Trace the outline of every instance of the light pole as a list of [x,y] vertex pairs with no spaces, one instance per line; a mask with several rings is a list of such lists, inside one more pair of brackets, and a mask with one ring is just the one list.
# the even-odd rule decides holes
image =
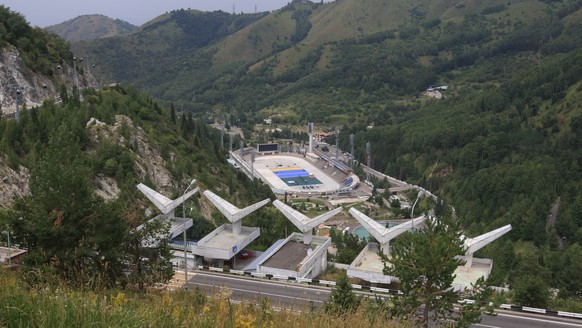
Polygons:
[[[184,245],[184,259],[185,285],[187,289],[188,277],[188,270],[187,265],[188,267],[187,252],[187,245],[186,228],[184,228],[183,233]],[[184,197],[188,190],[196,183],[196,179],[192,179],[190,183],[186,189],[184,190],[182,198],[183,197]],[[183,219],[185,220],[185,199],[184,199],[182,203],[182,209]],[[185,221],[183,223],[184,227],[185,227]]]
[[422,191],[421,191],[417,194],[417,197],[414,203],[413,204],[411,212],[411,219],[414,219],[414,210],[417,203],[422,196],[423,196],[424,192]]
[[414,210],[417,203],[422,196],[423,196],[424,192],[422,191],[420,191],[417,195],[417,197],[414,203],[413,204],[411,211],[411,231],[414,227],[413,221],[414,219]]
[[8,230],[4,232],[7,234],[8,248],[8,265],[10,268],[11,264],[11,249],[10,234],[9,230]]
[[[417,197],[412,207],[411,212],[411,226],[410,228],[412,233],[412,229],[414,228],[414,209],[417,203],[422,196],[423,196],[424,192],[421,190],[417,195]],[[411,250],[413,245],[412,241],[412,237],[411,239]]]

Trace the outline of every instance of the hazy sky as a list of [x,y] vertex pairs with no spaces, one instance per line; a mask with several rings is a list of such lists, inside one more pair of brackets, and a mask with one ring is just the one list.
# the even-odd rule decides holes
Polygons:
[[255,11],[255,4],[258,11],[268,11],[281,8],[292,0],[91,0],[0,0],[1,4],[23,15],[31,25],[42,27],[57,24],[81,15],[92,14],[101,14],[114,19],[121,19],[136,25],[140,25],[166,12],[176,9],[195,9],[207,11],[220,10],[231,13],[234,5],[237,13],[243,12],[247,13]]

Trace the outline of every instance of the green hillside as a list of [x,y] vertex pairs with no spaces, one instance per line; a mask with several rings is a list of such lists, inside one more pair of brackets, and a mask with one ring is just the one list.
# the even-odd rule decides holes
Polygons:
[[[0,226],[9,231],[11,243],[28,250],[23,263],[25,272],[35,272],[22,278],[32,284],[58,281],[77,288],[142,286],[168,280],[172,273],[167,242],[162,240],[159,248],[145,249],[140,246],[143,239],[152,240],[164,226],[154,223],[136,232],[135,228],[158,213],[135,187],[142,182],[175,199],[193,177],[202,189],[210,189],[235,203],[248,203],[273,196],[269,188],[252,180],[226,163],[226,151],[220,143],[219,131],[209,127],[208,121],[186,113],[177,115],[173,104],[166,107],[132,87],[111,86],[100,90],[69,88],[62,84],[56,97],[52,96],[40,106],[22,110],[20,122],[9,118],[0,120],[0,164],[2,171],[15,173],[4,181],[23,186],[22,192],[3,193],[5,207],[0,210]],[[65,41],[40,29],[32,29],[21,16],[0,6],[0,14],[3,18],[1,45],[17,49],[23,58],[34,58],[38,53],[73,58]],[[295,227],[273,208],[252,214],[248,222],[266,232],[254,245],[264,250]],[[225,221],[206,201],[195,197],[192,204],[196,229],[189,230],[190,238],[197,239]],[[25,77],[36,80],[43,72]],[[62,46],[57,53],[51,48],[54,44]],[[218,33],[212,29],[199,33]],[[1,65],[13,65],[9,60]]]
[[[265,117],[272,117],[275,123],[303,126],[310,121],[325,129],[342,128],[341,144],[347,150],[349,133],[356,134],[358,159],[364,160],[364,143],[370,140],[373,150],[373,167],[396,177],[425,186],[453,205],[467,229],[474,234],[509,223],[515,228],[507,239],[483,251],[483,255],[493,258],[496,263],[491,283],[514,286],[524,275],[534,272],[551,286],[573,295],[582,289],[572,278],[581,257],[577,244],[582,243],[582,194],[577,186],[582,185],[580,139],[582,57],[582,2],[578,0],[550,1],[434,1],[394,2],[342,0],[327,4],[296,1],[232,33],[210,40],[208,45],[185,57],[164,57],[175,63],[158,70],[131,71],[134,78],[111,71],[119,80],[137,84],[165,102],[174,101],[179,109],[242,126],[248,132]],[[448,85],[441,101],[425,96],[428,85]],[[559,202],[558,216],[548,220],[550,206]],[[88,50],[100,52],[99,44],[86,44]]]
[[0,5],[0,49],[4,49],[9,46],[13,46],[22,53],[22,57],[26,65],[34,71],[51,77],[55,74],[54,63],[59,63],[65,61],[72,64],[72,59],[68,56],[70,53],[68,44],[62,39],[39,28],[34,28],[29,25],[23,16],[13,12],[7,7]]
[[46,27],[45,29],[55,33],[64,39],[70,42],[76,42],[86,40],[90,40],[127,34],[133,31],[137,27],[122,20],[116,19],[112,19],[103,15],[82,15],[58,24]]
[[[296,1],[276,12],[251,15],[233,15],[222,12],[205,13],[181,10],[158,17],[130,35],[76,44],[76,52],[86,53],[98,63],[94,71],[102,81],[119,81],[147,91],[152,98],[140,94],[132,88],[86,94],[88,100],[73,111],[79,148],[86,149],[87,136],[80,129],[92,115],[112,125],[112,112],[119,111],[144,127],[166,155],[178,154],[168,167],[176,181],[187,181],[186,175],[198,176],[202,184],[233,192],[238,197],[245,197],[240,188],[249,188],[245,179],[228,172],[222,181],[203,168],[224,158],[216,143],[217,135],[206,128],[206,124],[222,119],[249,132],[264,118],[272,117],[275,124],[303,128],[308,121],[325,130],[341,127],[341,146],[347,150],[349,134],[356,134],[356,157],[363,162],[366,141],[372,142],[372,167],[390,175],[429,188],[453,207],[470,236],[510,223],[514,229],[507,237],[476,254],[496,261],[490,284],[513,287],[535,280],[541,287],[559,288],[561,297],[579,300],[582,285],[578,277],[582,260],[582,169],[582,22],[582,0],[548,1],[422,1],[385,3],[373,0],[340,0],[327,4]],[[13,163],[33,164],[45,137],[26,137],[26,131],[43,131],[32,125],[22,131],[6,122],[1,128],[6,137],[4,150]],[[105,168],[95,164],[89,168],[96,174],[112,174],[130,191],[137,180],[121,165]],[[429,85],[448,87],[440,100],[424,95]],[[66,116],[49,105],[47,122],[57,122]],[[183,114],[181,120],[173,120],[170,105]],[[107,162],[113,155],[107,152],[94,163]],[[263,187],[253,184],[257,194],[269,194]],[[266,229],[270,225],[259,217],[257,221]],[[114,163],[128,162],[120,154]],[[251,135],[249,142],[262,141]],[[282,231],[282,224],[272,230]]]
[[[193,80],[205,75],[191,74],[199,70],[206,70],[212,65],[211,56],[216,50],[207,46],[241,29],[265,15],[263,14],[233,15],[222,12],[206,13],[184,9],[173,11],[143,25],[130,35],[96,40],[89,43],[78,43],[73,46],[76,53],[87,54],[94,59],[95,66],[94,73],[102,82],[120,81],[125,83],[148,84],[154,85],[163,93],[167,91],[168,87],[167,83],[173,80],[178,81],[181,75],[186,76]],[[172,98],[171,93],[165,98]]]

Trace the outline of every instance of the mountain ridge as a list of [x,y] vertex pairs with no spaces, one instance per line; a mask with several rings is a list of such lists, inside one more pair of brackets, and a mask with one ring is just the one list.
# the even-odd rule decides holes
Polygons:
[[92,40],[96,39],[129,34],[134,31],[137,27],[127,22],[120,19],[113,19],[104,15],[96,14],[91,15],[81,15],[58,24],[48,26],[44,29],[55,33],[62,37],[69,42],[74,42]]

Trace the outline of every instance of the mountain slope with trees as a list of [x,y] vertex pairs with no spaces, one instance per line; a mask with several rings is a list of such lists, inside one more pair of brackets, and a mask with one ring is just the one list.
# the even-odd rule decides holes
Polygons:
[[46,27],[46,30],[53,32],[70,42],[75,42],[109,37],[128,34],[137,28],[137,27],[125,21],[118,19],[113,19],[103,15],[82,15],[64,22]]
[[[582,92],[581,83],[582,25],[579,20],[582,3],[576,0],[552,1],[462,1],[457,3],[416,1],[409,4],[395,2],[383,8],[381,2],[344,0],[328,4],[295,1],[233,34],[219,38],[187,57],[174,58],[175,65],[134,73],[131,81],[163,100],[175,102],[179,109],[241,126],[248,131],[264,118],[271,117],[275,124],[304,125],[311,121],[324,128],[341,127],[341,146],[347,150],[350,134],[356,134],[356,158],[364,161],[366,141],[372,142],[373,167],[395,177],[425,186],[454,206],[465,228],[473,235],[510,223],[515,227],[507,238],[481,251],[479,255],[493,258],[496,264],[491,280],[492,284],[515,286],[531,276],[572,296],[580,292],[580,286],[573,282],[582,241],[582,195],[576,186],[582,185],[579,166],[582,159],[579,146]],[[254,57],[245,57],[248,61],[223,60],[220,49],[228,49],[229,41],[239,45],[246,36],[246,46],[256,50]],[[284,26],[290,43],[283,45],[274,42],[266,26]],[[422,95],[429,85],[448,85],[443,99],[437,100]],[[99,44],[86,44],[88,51],[99,51]],[[293,36],[288,36],[290,22],[294,24]],[[263,24],[266,30],[250,32]]]
[[[389,14],[401,20],[378,27],[378,20],[364,19],[380,10],[381,2],[344,0],[324,5],[299,0],[271,14],[241,15],[179,11],[166,14],[140,28],[131,35],[75,45],[100,63],[97,74],[144,88],[160,101],[184,113],[181,117],[203,117],[206,124],[220,119],[249,131],[264,118],[271,117],[275,123],[302,126],[311,121],[324,128],[341,127],[341,146],[347,150],[351,132],[356,135],[356,157],[362,162],[367,140],[372,143],[374,169],[428,188],[455,207],[457,216],[470,236],[510,223],[514,229],[507,237],[481,250],[479,256],[494,258],[495,264],[490,284],[517,287],[533,282],[542,287],[560,288],[560,296],[578,298],[582,288],[577,277],[582,256],[582,207],[580,153],[582,105],[582,26],[580,19],[582,4],[579,0],[549,1],[462,1],[455,4],[420,1],[398,8],[395,3]],[[443,100],[423,96],[428,85],[448,85]],[[231,49],[250,49],[241,60],[220,55],[231,43],[238,44]],[[329,25],[340,31],[356,28],[356,36],[343,31],[334,36],[322,32]],[[199,21],[207,22],[213,30],[195,29]],[[325,14],[342,8],[353,9],[340,15]],[[134,108],[133,112],[148,118],[150,111]],[[201,137],[190,136],[195,145],[206,145]],[[320,41],[318,34],[330,37]],[[184,169],[190,163],[175,166]],[[353,15],[355,20],[341,19]]]
[[[168,260],[169,252],[163,241],[158,250],[151,251],[141,246],[142,239],[150,239],[166,227],[154,225],[135,233],[135,228],[157,213],[138,191],[136,185],[142,182],[174,199],[182,192],[182,188],[195,176],[201,188],[208,188],[236,203],[247,203],[273,196],[267,187],[252,181],[226,164],[226,151],[219,143],[219,132],[191,114],[177,116],[173,105],[168,109],[134,88],[115,86],[98,91],[60,84],[58,99],[47,100],[40,106],[22,110],[20,121],[6,119],[0,120],[0,149],[1,163],[21,177],[24,193],[15,193],[11,205],[0,210],[0,226],[11,231],[12,243],[27,248],[26,265],[44,274],[27,278],[44,280],[54,276],[82,285],[146,284],[167,279],[172,271]],[[13,47],[23,59],[31,56],[53,39],[60,40],[62,57],[72,58],[70,50],[64,41],[39,29],[31,29],[21,16],[2,7],[6,22],[11,22],[9,35],[3,38],[3,47]],[[258,242],[265,247],[294,227],[273,210],[254,214],[251,219],[253,223],[271,233],[262,237]],[[196,220],[206,220],[208,229],[212,229],[223,220],[207,202],[195,198]],[[25,39],[37,47],[23,48],[20,42]],[[26,75],[34,81],[42,72]]]

